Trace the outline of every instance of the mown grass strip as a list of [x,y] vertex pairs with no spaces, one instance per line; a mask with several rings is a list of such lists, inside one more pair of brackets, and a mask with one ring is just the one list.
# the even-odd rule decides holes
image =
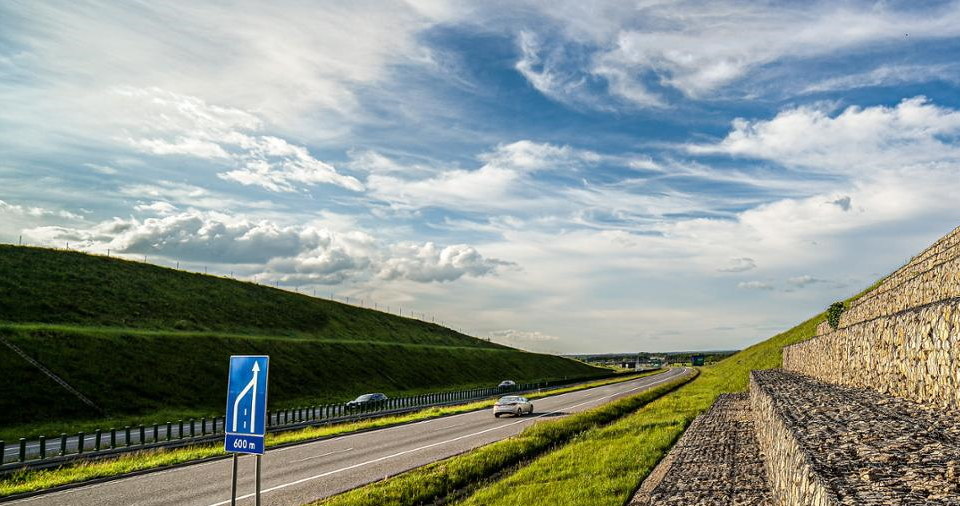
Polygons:
[[817,323],[823,320],[822,314],[788,331],[747,349],[712,366],[705,367],[696,380],[648,404],[634,413],[608,426],[588,431],[571,443],[532,462],[505,478],[481,488],[457,505],[463,506],[552,505],[579,506],[621,506],[634,492],[640,483],[666,453],[693,419],[709,407],[721,393],[741,391],[747,389],[750,370],[779,367],[782,347],[813,337]]
[[[19,471],[0,478],[0,497],[37,491],[74,483],[109,477],[114,477],[145,470],[157,469],[199,460],[226,455],[221,444],[208,444],[174,449],[161,449],[130,453],[109,460],[85,461],[69,464],[56,469]],[[348,423],[312,427],[267,435],[266,442],[267,447],[303,442],[392,426],[488,408],[494,403],[493,399],[458,405],[430,408],[406,414]],[[534,399],[628,381],[663,372],[659,370],[639,374],[590,382],[554,390],[524,394],[529,398]]]
[[532,425],[516,436],[480,448],[462,455],[431,464],[386,480],[318,501],[312,504],[327,506],[348,506],[375,505],[392,506],[429,503],[447,497],[463,488],[488,478],[502,471],[551,449],[590,429],[604,425],[625,415],[689,381],[696,373],[691,373],[638,394],[615,401],[600,407],[554,421],[545,421]]

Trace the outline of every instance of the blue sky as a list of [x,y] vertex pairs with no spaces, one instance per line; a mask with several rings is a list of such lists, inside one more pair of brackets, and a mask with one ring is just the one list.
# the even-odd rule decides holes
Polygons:
[[465,332],[527,349],[560,352],[740,348],[791,326],[835,301],[857,292],[960,223],[960,5],[954,2],[521,2],[162,2],[3,2],[0,12],[0,240],[115,254],[224,275],[429,315]]

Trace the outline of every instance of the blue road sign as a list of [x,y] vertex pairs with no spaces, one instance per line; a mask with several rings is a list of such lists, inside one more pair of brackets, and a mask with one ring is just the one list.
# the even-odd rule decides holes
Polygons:
[[269,356],[231,356],[229,372],[225,426],[225,450],[229,452],[263,454],[266,423],[267,385],[269,361]]

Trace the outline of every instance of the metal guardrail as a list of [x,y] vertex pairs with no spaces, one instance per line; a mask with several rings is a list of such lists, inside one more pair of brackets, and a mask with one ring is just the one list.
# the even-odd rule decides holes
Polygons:
[[[53,467],[70,461],[100,459],[124,453],[157,448],[173,448],[221,440],[224,434],[225,416],[216,416],[211,418],[194,418],[144,425],[112,427],[107,430],[98,429],[91,433],[80,432],[73,434],[62,433],[55,437],[40,436],[37,440],[20,439],[12,445],[0,440],[0,475],[19,469]],[[556,380],[519,384],[511,388],[482,388],[432,393],[394,398],[358,407],[351,407],[346,403],[314,405],[267,412],[267,431],[273,433],[320,425],[361,420],[411,412],[431,407],[452,405],[484,399],[497,395],[559,388],[577,383],[600,380],[620,376],[624,373],[613,373],[594,377]]]

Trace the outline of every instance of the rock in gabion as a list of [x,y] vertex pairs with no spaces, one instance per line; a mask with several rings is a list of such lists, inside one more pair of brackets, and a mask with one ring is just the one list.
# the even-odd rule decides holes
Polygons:
[[751,402],[755,416],[760,449],[765,454],[766,472],[775,504],[794,505],[849,505],[868,506],[891,505],[960,505],[960,412],[937,410],[871,390],[832,385],[801,375],[780,370],[754,371],[751,375]]
[[873,388],[880,392],[939,407],[960,408],[960,299],[951,299],[850,326],[783,349],[783,367],[788,370],[802,373],[827,382],[851,386]]
[[762,455],[759,450],[749,400],[746,394],[722,394],[708,411],[693,421],[676,445],[645,481],[630,503],[631,506],[714,505],[772,506],[767,488]]

